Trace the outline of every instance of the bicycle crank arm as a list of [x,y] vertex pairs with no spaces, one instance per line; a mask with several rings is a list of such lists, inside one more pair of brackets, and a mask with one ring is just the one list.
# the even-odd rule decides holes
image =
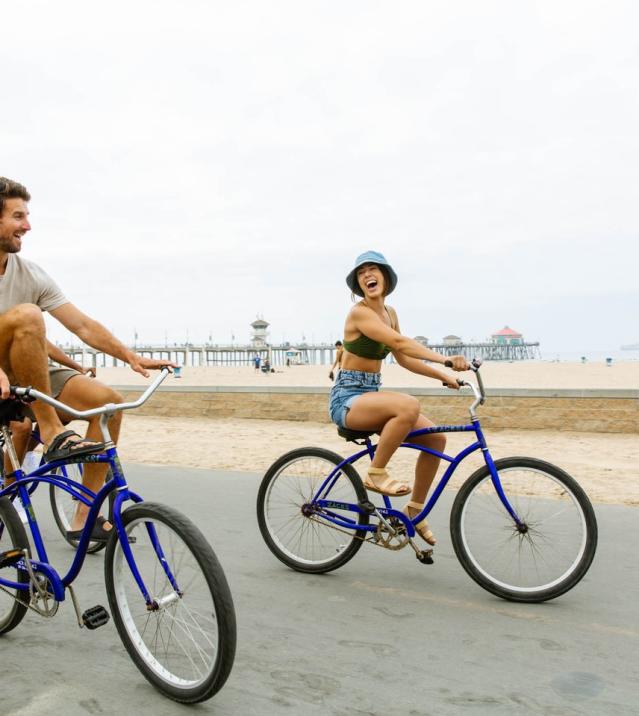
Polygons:
[[103,606],[99,605],[89,608],[80,614],[80,607],[73,588],[70,584],[69,589],[77,620],[79,627],[93,630],[109,622],[110,616],[108,612]]

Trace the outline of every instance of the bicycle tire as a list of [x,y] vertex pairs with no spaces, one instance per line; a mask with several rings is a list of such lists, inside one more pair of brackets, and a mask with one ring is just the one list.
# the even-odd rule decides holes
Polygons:
[[559,467],[535,458],[513,457],[494,461],[506,496],[527,529],[525,533],[520,532],[502,504],[492,484],[488,468],[484,466],[471,475],[458,492],[451,511],[450,528],[454,550],[463,568],[480,586],[499,597],[512,601],[534,603],[552,600],[572,589],[587,573],[595,554],[597,543],[597,523],[593,508],[585,492],[573,478]]
[[[29,540],[23,525],[13,505],[8,497],[1,497],[0,502],[0,552],[5,552],[11,549],[27,550],[30,554]],[[6,634],[16,627],[22,620],[27,610],[27,605],[13,596],[18,590],[10,594],[0,589],[0,634]],[[26,570],[15,569],[15,574],[13,574],[14,568],[8,567],[0,570],[4,577],[13,581],[25,584],[29,582],[29,577]],[[24,595],[29,594],[25,590]]]
[[[271,465],[265,474],[259,489],[257,499],[257,515],[260,532],[271,552],[282,562],[296,571],[307,573],[325,573],[339,568],[352,559],[361,547],[367,534],[366,530],[349,530],[339,531],[313,514],[304,514],[302,507],[308,504],[325,479],[343,460],[341,456],[323,448],[305,447],[288,452]],[[356,503],[368,500],[367,493],[357,472],[351,465],[344,465],[336,483],[329,496],[337,501]],[[357,525],[368,525],[369,514],[357,513]],[[282,507],[276,505],[277,493],[281,493],[286,504]],[[356,513],[348,512],[348,516],[353,519]],[[326,545],[319,544],[322,539],[326,539]]]
[[[116,627],[124,645],[136,666],[147,680],[166,696],[181,703],[197,703],[212,697],[224,684],[232,668],[236,644],[236,625],[232,597],[222,569],[209,543],[191,521],[175,509],[161,504],[144,502],[128,507],[121,515],[126,534],[136,534],[136,542],[130,545],[137,566],[153,600],[160,605],[158,609],[149,611],[131,572],[118,539],[114,536],[108,541],[105,556],[105,581],[110,606]],[[153,547],[146,528],[146,524],[153,524],[168,564],[182,592],[176,591],[169,581]]]
[[[72,512],[75,508],[75,501],[69,493],[62,489],[50,483],[49,488],[49,495],[51,507],[55,523],[60,533],[66,542],[76,550],[80,540],[69,539],[67,533],[71,525]],[[86,553],[91,554],[97,553],[105,548],[106,543],[98,541],[89,541]],[[77,468],[80,473],[77,481],[81,483],[81,472],[79,464],[69,464],[56,469],[56,474],[63,469],[73,468]],[[110,479],[111,471],[109,467],[106,478],[107,482]],[[111,504],[113,493],[109,497],[109,504]]]

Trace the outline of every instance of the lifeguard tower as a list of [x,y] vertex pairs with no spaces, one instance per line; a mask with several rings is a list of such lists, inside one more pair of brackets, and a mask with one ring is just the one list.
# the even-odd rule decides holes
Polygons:
[[256,349],[267,348],[268,344],[268,327],[270,324],[262,318],[258,316],[256,320],[251,323],[253,331],[251,338],[251,347]]

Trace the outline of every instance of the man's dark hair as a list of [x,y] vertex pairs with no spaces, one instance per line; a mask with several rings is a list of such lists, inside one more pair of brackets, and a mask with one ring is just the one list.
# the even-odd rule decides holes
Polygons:
[[19,183],[5,177],[0,177],[0,216],[2,216],[4,209],[6,199],[19,198],[25,201],[30,201],[31,197],[26,187]]
[[341,347],[343,345],[342,341],[338,340],[335,342],[335,346],[337,347]]

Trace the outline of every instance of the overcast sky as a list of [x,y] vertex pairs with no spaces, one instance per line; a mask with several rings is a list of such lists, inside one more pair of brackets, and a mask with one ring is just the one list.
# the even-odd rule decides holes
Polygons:
[[[0,55],[3,76],[0,121],[0,173],[25,183],[31,192],[32,229],[22,253],[45,267],[73,302],[130,343],[136,328],[140,341],[185,340],[246,341],[257,313],[271,323],[271,340],[336,340],[351,300],[343,280],[359,252],[371,248],[385,253],[401,279],[390,303],[397,308],[403,333],[437,340],[449,333],[480,340],[507,324],[548,350],[610,350],[639,341],[637,268],[639,264],[639,10],[635,2],[476,2],[305,0],[220,2],[141,0],[107,2],[24,0],[3,7]],[[51,325],[53,339],[68,340],[66,331]]]

